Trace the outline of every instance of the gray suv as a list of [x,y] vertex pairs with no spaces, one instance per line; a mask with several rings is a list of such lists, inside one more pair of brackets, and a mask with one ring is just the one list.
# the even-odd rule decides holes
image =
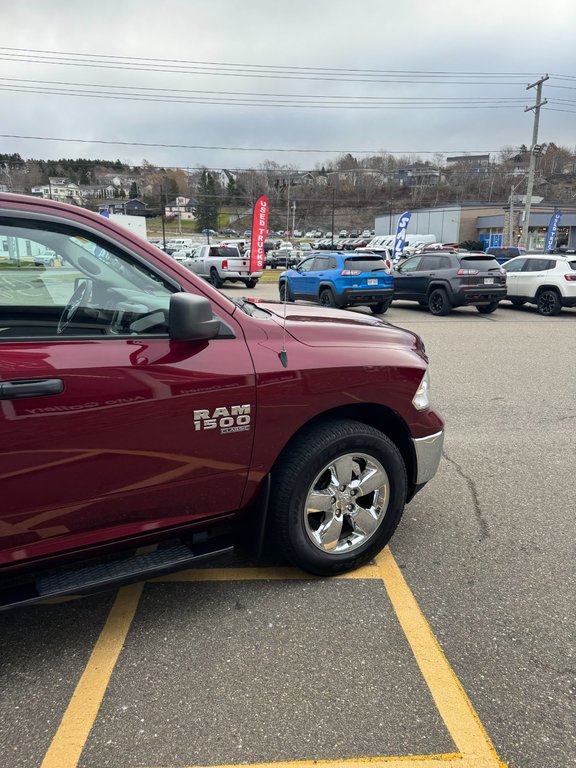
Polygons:
[[406,260],[394,271],[394,299],[417,301],[420,305],[428,307],[433,315],[447,315],[454,307],[472,305],[481,313],[486,314],[493,312],[497,308],[499,301],[506,297],[506,273],[493,256],[482,253],[438,251],[415,256]]

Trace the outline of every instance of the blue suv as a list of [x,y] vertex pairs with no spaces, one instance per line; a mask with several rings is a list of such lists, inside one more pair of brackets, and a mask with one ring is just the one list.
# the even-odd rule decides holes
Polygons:
[[280,300],[285,301],[293,301],[298,298],[317,302],[326,307],[369,306],[373,313],[382,314],[387,310],[393,297],[394,285],[390,261],[377,254],[367,253],[324,253],[303,260],[294,268],[281,273],[279,280]]

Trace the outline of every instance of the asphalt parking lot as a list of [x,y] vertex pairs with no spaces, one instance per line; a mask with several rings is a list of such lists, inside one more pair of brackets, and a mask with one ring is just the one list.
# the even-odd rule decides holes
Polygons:
[[[420,333],[431,360],[433,398],[447,421],[445,455],[437,477],[409,505],[389,548],[376,562],[347,577],[330,580],[313,579],[280,563],[251,564],[231,560],[79,601],[42,605],[0,615],[0,764],[12,768],[189,768],[193,766],[385,766],[389,768],[551,768],[576,766],[574,638],[576,537],[573,487],[576,411],[576,310],[565,310],[556,318],[541,318],[533,307],[514,309],[506,303],[486,317],[467,307],[441,319],[410,303],[393,304],[384,319]],[[250,296],[277,297],[277,286],[259,285]],[[241,286],[224,290],[235,296],[249,293]]]

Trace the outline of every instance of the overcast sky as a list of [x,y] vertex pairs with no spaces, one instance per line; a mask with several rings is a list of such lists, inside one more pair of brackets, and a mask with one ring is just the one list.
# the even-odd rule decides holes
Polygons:
[[[433,160],[432,153],[497,152],[503,145],[531,144],[533,114],[523,108],[534,104],[535,92],[525,86],[549,72],[543,95],[550,102],[541,112],[539,141],[574,147],[576,143],[576,1],[558,0],[547,5],[538,0],[467,2],[463,0],[293,0],[284,3],[229,0],[98,0],[94,3],[76,0],[1,0],[0,134],[80,139],[89,143],[0,138],[0,152],[19,152],[24,158],[96,157],[188,167],[253,167],[268,159],[307,170],[349,151],[412,153]],[[197,148],[97,144],[95,141],[190,145]],[[58,93],[56,89],[92,93],[91,97]]]

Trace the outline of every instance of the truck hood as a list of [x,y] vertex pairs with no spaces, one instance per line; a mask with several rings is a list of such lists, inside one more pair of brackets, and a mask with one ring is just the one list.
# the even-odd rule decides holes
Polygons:
[[353,311],[287,303],[258,301],[258,305],[272,313],[279,325],[284,325],[284,310],[286,314],[285,326],[288,333],[299,342],[312,347],[341,346],[350,346],[359,347],[377,345],[391,345],[413,349],[423,356],[424,346],[419,336],[412,332],[392,325],[379,318]]

